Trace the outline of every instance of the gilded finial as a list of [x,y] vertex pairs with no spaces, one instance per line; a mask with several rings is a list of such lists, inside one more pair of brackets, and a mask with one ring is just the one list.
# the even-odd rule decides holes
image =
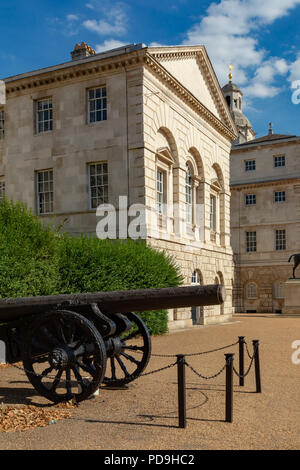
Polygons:
[[229,69],[229,81],[232,82],[232,70],[234,69],[233,65],[230,64],[228,65]]

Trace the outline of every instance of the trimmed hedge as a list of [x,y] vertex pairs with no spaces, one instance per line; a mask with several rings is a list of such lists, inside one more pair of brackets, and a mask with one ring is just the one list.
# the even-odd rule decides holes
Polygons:
[[[60,289],[61,293],[93,292],[100,291],[123,290],[148,288],[171,287],[180,285],[182,281],[179,271],[171,257],[148,246],[142,241],[110,241],[87,237],[74,238],[65,234],[60,241],[60,272],[62,283]],[[166,332],[168,320],[166,310],[139,313],[146,324],[151,334],[162,334]]]
[[60,272],[63,283],[61,289],[68,293],[134,289],[173,286],[177,286],[181,281],[178,271],[172,260],[168,255],[157,251],[153,248],[146,245],[144,241],[122,240],[112,241],[83,236],[78,239],[65,234],[60,241],[60,259],[61,267]]
[[57,244],[54,230],[50,227],[46,229],[34,214],[22,203],[13,203],[4,199],[0,206],[0,297],[21,297],[41,295],[49,295],[59,293],[58,289],[60,278],[58,260]]
[[[121,241],[101,240],[87,236],[73,237],[67,234],[58,235],[52,226],[46,227],[40,221],[24,204],[11,202],[4,200],[0,207],[0,297],[16,297],[103,291],[136,289],[179,286],[183,280],[176,265],[171,257],[150,247],[143,241],[135,241],[131,240]],[[164,334],[167,330],[167,310],[140,313],[151,334]]]

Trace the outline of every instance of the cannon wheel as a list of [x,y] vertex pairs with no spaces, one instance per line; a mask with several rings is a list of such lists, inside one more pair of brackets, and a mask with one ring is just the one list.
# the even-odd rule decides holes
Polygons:
[[100,334],[93,324],[83,316],[74,312],[62,310],[42,314],[30,325],[25,338],[23,350],[23,365],[29,381],[40,394],[55,403],[74,399],[78,402],[86,399],[98,389],[103,380],[106,366],[106,351],[104,342]]
[[151,353],[151,340],[149,332],[143,321],[134,313],[129,312],[122,314],[130,320],[132,327],[129,332],[125,333],[120,336],[120,347],[118,352],[112,356],[108,358],[107,364],[107,368],[105,373],[104,382],[107,386],[117,387],[122,386],[134,380],[140,376],[146,367],[149,361]]

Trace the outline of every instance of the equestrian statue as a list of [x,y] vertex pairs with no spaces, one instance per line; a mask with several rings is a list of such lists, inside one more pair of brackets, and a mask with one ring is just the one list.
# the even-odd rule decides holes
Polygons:
[[289,263],[294,256],[294,260],[293,275],[293,279],[296,279],[295,275],[295,271],[297,267],[300,263],[300,253],[296,254],[291,255],[288,261]]

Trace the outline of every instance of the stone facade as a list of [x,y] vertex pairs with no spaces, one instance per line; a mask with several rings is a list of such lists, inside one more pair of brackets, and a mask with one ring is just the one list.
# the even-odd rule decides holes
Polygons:
[[252,125],[249,120],[242,111],[242,101],[243,94],[237,85],[232,82],[232,76],[230,73],[229,77],[229,81],[222,89],[224,96],[226,100],[235,124],[238,132],[238,136],[232,145],[241,144],[254,139],[256,134],[253,130]]
[[[121,219],[124,215],[119,206],[119,196],[127,197],[127,209],[134,204],[141,204],[146,208],[144,232],[148,243],[173,255],[185,278],[185,285],[193,282],[226,284],[227,294],[226,304],[216,307],[205,307],[194,313],[183,309],[169,312],[170,328],[186,327],[196,323],[213,323],[230,319],[232,312],[233,259],[230,241],[230,215],[229,156],[232,142],[238,134],[204,47],[184,47],[150,48],[143,45],[133,45],[96,55],[83,43],[83,59],[77,46],[75,60],[56,66],[6,79],[5,138],[0,141],[0,175],[3,180],[7,197],[22,200],[39,212],[40,197],[39,172],[50,171],[53,181],[51,213],[39,214],[47,224],[55,215],[56,224],[64,223],[64,229],[76,234],[83,233],[95,234],[98,219],[95,208],[91,208],[90,165],[107,164],[107,202],[117,208]],[[105,89],[105,115],[99,122],[90,122],[89,114],[91,110],[89,90]],[[44,132],[36,132],[37,104],[50,98],[52,117],[51,128]],[[158,210],[158,197],[163,198],[164,208]],[[161,192],[158,196],[158,177],[161,177]],[[44,113],[43,120],[50,115]]]
[[236,311],[245,312],[282,312],[284,305],[284,284],[288,278],[292,276],[292,263],[287,263],[291,254],[300,252],[300,173],[299,169],[300,147],[300,137],[295,136],[274,134],[271,126],[268,135],[234,147],[231,152],[231,223],[232,243],[235,259],[234,303]]

